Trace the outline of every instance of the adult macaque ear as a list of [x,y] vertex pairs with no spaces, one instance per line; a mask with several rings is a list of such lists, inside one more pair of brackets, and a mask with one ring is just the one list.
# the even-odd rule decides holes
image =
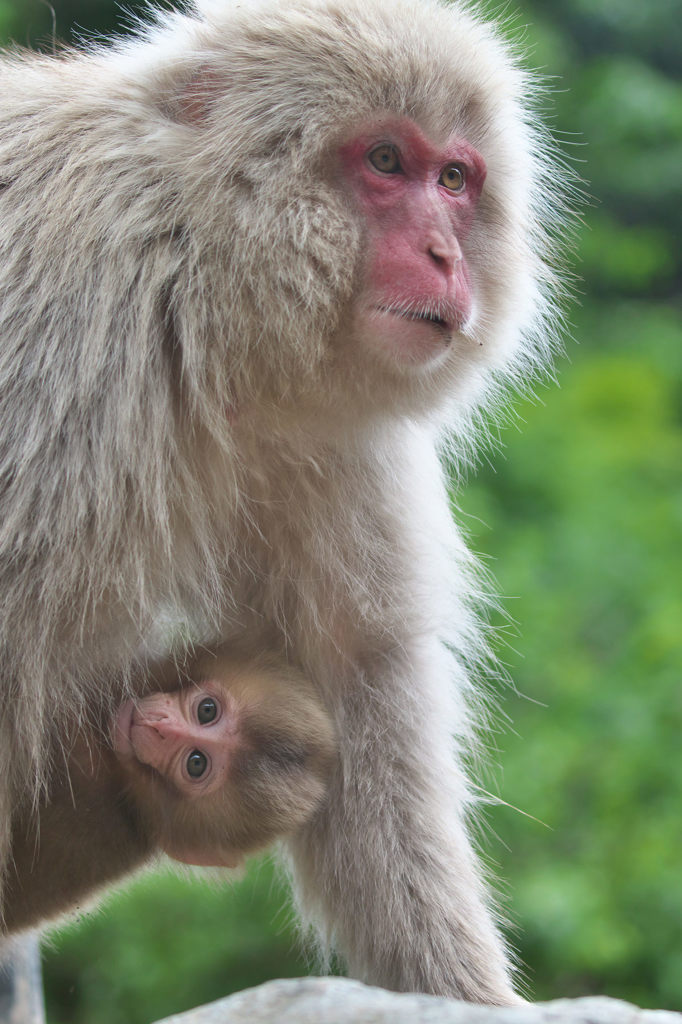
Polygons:
[[171,859],[192,866],[234,868],[239,867],[243,862],[243,855],[236,852],[224,849],[196,849],[181,847],[166,847],[164,851]]
[[218,100],[223,91],[223,78],[214,68],[207,64],[196,69],[180,89],[173,104],[174,120],[184,124],[200,126],[207,123],[213,103]]

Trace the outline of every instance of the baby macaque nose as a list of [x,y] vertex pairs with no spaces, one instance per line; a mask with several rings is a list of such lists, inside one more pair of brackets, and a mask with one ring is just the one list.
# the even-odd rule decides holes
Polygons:
[[181,735],[183,731],[183,727],[181,722],[171,716],[159,716],[146,721],[144,724],[157,733],[163,739],[167,739],[176,738]]

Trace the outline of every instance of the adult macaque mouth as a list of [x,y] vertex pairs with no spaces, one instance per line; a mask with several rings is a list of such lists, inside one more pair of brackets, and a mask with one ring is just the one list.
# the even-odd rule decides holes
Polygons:
[[399,318],[414,322],[427,322],[442,330],[449,331],[453,329],[451,323],[443,317],[435,313],[412,310],[407,310],[393,309],[389,307],[385,307],[381,310]]
[[426,314],[416,314],[411,316],[409,319],[425,321],[431,323],[440,328],[445,329],[449,329],[449,323],[444,319],[434,314],[424,313]]

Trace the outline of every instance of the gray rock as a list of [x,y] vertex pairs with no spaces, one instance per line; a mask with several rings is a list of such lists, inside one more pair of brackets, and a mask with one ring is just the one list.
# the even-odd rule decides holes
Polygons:
[[398,994],[343,978],[306,978],[269,982],[259,987],[240,992],[220,1001],[166,1019],[158,1024],[682,1024],[682,1014],[665,1011],[642,1010],[627,1003],[604,997],[594,997],[504,1008],[480,1006],[418,994]]
[[34,935],[29,935],[2,943],[0,954],[0,1024],[45,1024],[45,1019],[38,940]]

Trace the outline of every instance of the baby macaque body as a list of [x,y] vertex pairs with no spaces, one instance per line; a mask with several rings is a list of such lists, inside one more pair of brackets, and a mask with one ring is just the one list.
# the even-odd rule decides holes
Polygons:
[[12,822],[12,858],[7,883],[4,930],[10,934],[79,906],[100,888],[125,876],[161,852],[187,864],[236,867],[245,855],[300,827],[322,803],[336,747],[331,722],[306,680],[288,666],[273,659],[245,662],[212,653],[193,663],[180,687],[177,668],[168,662],[152,673],[148,686],[159,687],[133,701],[126,701],[104,728],[81,730],[64,748],[63,766],[53,775],[48,794],[37,810],[23,806]]

